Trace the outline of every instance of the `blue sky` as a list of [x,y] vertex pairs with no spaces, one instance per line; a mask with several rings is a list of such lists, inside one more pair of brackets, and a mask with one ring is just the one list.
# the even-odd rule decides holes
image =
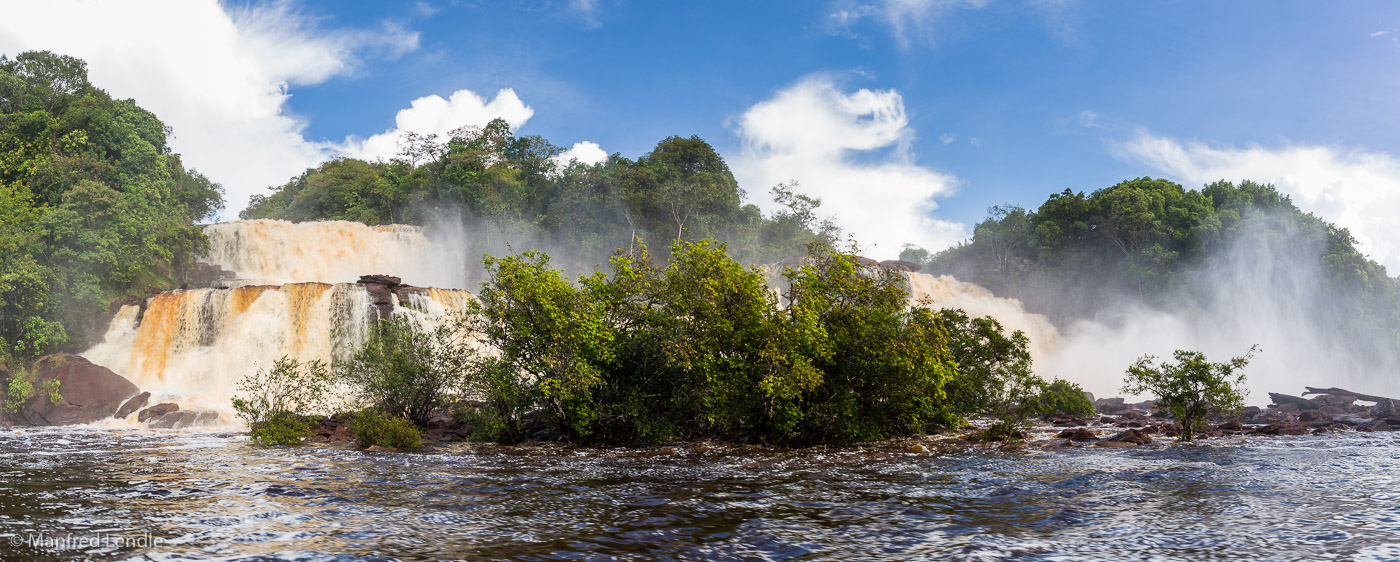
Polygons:
[[[434,1],[385,3],[310,1],[214,4],[154,2],[103,15],[91,4],[30,8],[90,16],[96,34],[117,19],[177,11],[190,33],[150,43],[133,29],[87,43],[59,30],[0,24],[0,52],[46,47],[89,58],[96,82],[118,95],[134,97],[173,125],[185,159],[230,188],[232,213],[253,194],[332,154],[374,155],[357,141],[404,126],[395,116],[420,97],[468,91],[512,114],[521,134],[538,134],[566,148],[585,140],[635,159],[668,135],[700,135],[726,155],[753,201],[766,208],[770,184],[793,178],[829,203],[825,209],[888,255],[904,242],[943,247],[966,235],[991,204],[1035,205],[1062,188],[1091,191],[1142,174],[1170,178],[1194,187],[1213,179],[1274,181],[1303,207],[1352,228],[1368,252],[1393,268],[1399,268],[1400,204],[1400,114],[1393,103],[1400,79],[1400,4],[1385,2],[1081,2],[1073,0],[898,0],[807,2]],[[246,160],[268,163],[251,172],[213,156],[216,139],[195,138],[219,127],[222,153],[248,136]],[[261,104],[213,91],[220,70],[245,69],[251,78],[219,89],[246,88]],[[172,49],[190,50],[220,65],[182,61]],[[448,119],[425,108],[418,114],[444,127]],[[478,120],[497,110],[489,107],[460,114]],[[186,93],[166,100],[155,88]],[[235,113],[219,124],[209,113]]]

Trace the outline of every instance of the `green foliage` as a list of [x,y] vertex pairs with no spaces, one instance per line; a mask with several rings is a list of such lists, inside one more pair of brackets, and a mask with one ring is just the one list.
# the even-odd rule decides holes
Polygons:
[[816,216],[820,200],[798,193],[795,183],[776,186],[773,193],[784,210],[765,218],[754,205],[742,205],[743,193],[718,151],[699,137],[668,137],[636,161],[616,155],[597,165],[556,162],[562,149],[537,136],[515,136],[503,120],[496,119],[483,128],[466,127],[452,132],[445,140],[432,135],[411,135],[401,144],[399,156],[385,163],[340,158],[310,170],[265,195],[254,196],[241,217],[298,220],[343,219],[368,223],[424,223],[444,214],[463,213],[479,231],[469,237],[471,255],[510,253],[509,240],[526,240],[573,249],[554,265],[569,271],[588,272],[607,262],[613,248],[631,245],[635,238],[652,241],[665,254],[672,240],[720,239],[744,263],[764,263],[802,254],[807,243],[835,238],[835,225]]
[[236,385],[238,395],[232,401],[236,413],[249,425],[251,438],[256,442],[264,444],[297,444],[311,436],[311,429],[304,416],[324,411],[328,392],[334,381],[331,373],[321,361],[302,363],[287,356],[275,361],[271,368],[243,377]]
[[1086,394],[1083,388],[1076,384],[1059,378],[1044,385],[1034,399],[1036,412],[1042,416],[1057,415],[1070,415],[1084,417],[1096,415],[1096,409]]
[[111,302],[144,293],[146,289],[178,286],[184,267],[208,244],[193,222],[207,218],[223,205],[221,188],[200,174],[186,169],[167,145],[169,129],[150,113],[129,100],[115,100],[88,82],[86,66],[81,60],[44,51],[21,53],[12,60],[0,55],[0,363],[16,364],[55,350],[74,350],[89,345],[101,329]]
[[350,360],[337,368],[336,377],[373,407],[387,414],[406,417],[419,424],[426,424],[434,413],[447,405],[448,400],[462,389],[469,372],[474,351],[470,344],[463,319],[452,319],[431,330],[425,330],[405,316],[380,321],[373,326],[369,338]]
[[17,414],[25,403],[37,394],[46,396],[51,404],[58,404],[63,398],[60,392],[61,381],[53,379],[40,382],[35,380],[36,376],[31,370],[20,370],[9,374],[3,379],[5,392],[3,402],[0,406],[0,413],[9,414]]
[[1244,355],[1223,363],[1210,363],[1203,353],[1178,349],[1174,354],[1177,363],[1155,364],[1155,357],[1146,354],[1128,368],[1123,391],[1130,394],[1150,393],[1155,396],[1157,407],[1169,410],[1182,425],[1180,440],[1189,441],[1195,436],[1197,428],[1206,423],[1208,414],[1233,416],[1243,409],[1243,390],[1241,386],[1245,378],[1242,371],[1258,349],[1255,345]]
[[360,447],[376,446],[400,449],[416,449],[421,447],[421,433],[413,422],[405,418],[391,416],[374,408],[369,408],[353,414],[348,421],[348,430],[355,436]]
[[725,246],[711,241],[673,243],[670,264],[658,269],[640,244],[613,257],[611,274],[598,272],[572,284],[537,251],[486,260],[492,278],[482,288],[479,315],[483,344],[493,352],[476,373],[475,392],[485,397],[496,437],[508,441],[524,439],[520,426],[525,413],[541,407],[550,424],[576,442],[643,443],[698,436],[797,444],[859,441],[914,433],[954,420],[941,387],[954,375],[945,329],[929,310],[909,308],[901,276],[858,267],[850,254],[816,245],[802,268],[787,271],[783,307],[760,270],[745,268],[727,255]]

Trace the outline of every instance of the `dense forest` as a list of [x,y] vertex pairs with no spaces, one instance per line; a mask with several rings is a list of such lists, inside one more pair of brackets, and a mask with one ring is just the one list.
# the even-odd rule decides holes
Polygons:
[[672,239],[724,241],[735,258],[746,263],[769,263],[804,254],[807,242],[830,241],[839,235],[833,225],[816,217],[819,200],[801,194],[794,185],[775,186],[771,192],[786,210],[764,217],[756,206],[743,203],[745,195],[719,153],[701,138],[672,136],[659,142],[652,151],[634,160],[615,154],[597,166],[559,160],[562,149],[538,136],[515,136],[504,121],[497,119],[482,128],[464,126],[440,141],[436,136],[409,134],[401,144],[399,156],[385,163],[338,158],[308,171],[264,196],[255,196],[240,217],[294,220],[350,220],[373,224],[396,223],[429,224],[448,218],[469,225],[468,241],[473,256],[534,247],[548,249],[559,266],[580,274],[605,265],[611,252],[638,239],[651,243],[664,259]]
[[1221,181],[1195,191],[1162,179],[1138,178],[1087,194],[1068,190],[1052,195],[1035,210],[1010,205],[994,207],[967,242],[934,254],[919,248],[905,248],[901,258],[923,264],[929,273],[946,274],[984,286],[1001,295],[1023,299],[1030,309],[1048,314],[1060,324],[1137,304],[1189,316],[1224,299],[1242,300],[1256,295],[1217,295],[1221,283],[1246,278],[1240,285],[1258,292],[1293,291],[1262,296],[1276,301],[1304,293],[1307,299],[1284,304],[1299,308],[1319,333],[1332,334],[1375,364],[1393,360],[1400,347],[1400,281],[1388,275],[1385,268],[1360,252],[1350,232],[1302,210],[1272,186],[1246,181],[1237,184]]
[[77,349],[89,343],[110,315],[111,302],[178,285],[181,269],[208,245],[195,222],[212,216],[223,204],[221,187],[193,170],[187,170],[166,143],[170,128],[132,100],[116,100],[89,82],[84,61],[48,52],[25,52],[11,59],[0,54],[0,367],[58,349]]

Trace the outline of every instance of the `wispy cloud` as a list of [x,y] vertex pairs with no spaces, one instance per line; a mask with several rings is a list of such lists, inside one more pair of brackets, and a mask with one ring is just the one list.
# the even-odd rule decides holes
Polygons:
[[939,140],[945,145],[952,143],[956,140],[956,135],[950,131],[939,136]]
[[913,243],[936,251],[966,238],[966,225],[933,218],[931,213],[938,208],[933,198],[952,194],[956,187],[956,177],[915,164],[910,147],[915,133],[909,126],[901,94],[893,90],[870,90],[842,91],[829,75],[811,75],[746,110],[732,125],[743,142],[739,154],[729,159],[738,179],[755,194],[754,203],[771,212],[776,206],[760,189],[796,179],[802,192],[822,198],[822,212],[834,215],[837,222],[860,241],[876,257],[895,258],[904,243]]
[[1293,144],[1270,148],[1254,145],[1241,147],[1208,145],[1197,141],[1182,142],[1140,130],[1134,138],[1117,146],[1117,156],[1125,161],[1145,165],[1189,187],[1198,187],[1217,180],[1239,181],[1248,180],[1274,184],[1280,191],[1290,196],[1299,207],[1349,229],[1357,240],[1360,248],[1392,271],[1400,271],[1400,160],[1388,153],[1322,146]]
[[418,33],[388,21],[368,29],[329,27],[290,1],[225,9],[213,1],[156,0],[116,3],[55,0],[12,4],[0,20],[0,52],[14,54],[23,50],[48,49],[88,60],[92,82],[120,98],[134,98],[173,128],[172,147],[191,165],[225,186],[228,205],[223,217],[232,217],[247,204],[248,198],[324,160],[328,156],[321,146],[303,137],[303,122],[285,110],[289,86],[321,83],[334,77],[352,75],[367,60],[397,58],[418,48]]

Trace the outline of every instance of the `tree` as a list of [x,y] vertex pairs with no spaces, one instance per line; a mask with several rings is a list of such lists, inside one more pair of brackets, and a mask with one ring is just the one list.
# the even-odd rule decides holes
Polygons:
[[1189,441],[1194,437],[1197,429],[1207,421],[1209,415],[1237,415],[1243,407],[1244,390],[1241,386],[1246,377],[1242,371],[1259,348],[1256,344],[1244,355],[1222,363],[1210,363],[1204,354],[1196,351],[1178,350],[1173,353],[1177,363],[1155,364],[1156,357],[1144,355],[1128,368],[1123,391],[1130,394],[1152,393],[1158,407],[1170,411],[1182,425],[1179,440]]
[[449,399],[461,392],[466,383],[475,355],[470,339],[471,335],[464,319],[450,319],[435,327],[419,326],[406,316],[380,321],[373,327],[369,338],[351,360],[339,368],[338,378],[350,386],[373,408],[389,416],[406,418],[420,425],[426,425],[437,411],[446,406]]

